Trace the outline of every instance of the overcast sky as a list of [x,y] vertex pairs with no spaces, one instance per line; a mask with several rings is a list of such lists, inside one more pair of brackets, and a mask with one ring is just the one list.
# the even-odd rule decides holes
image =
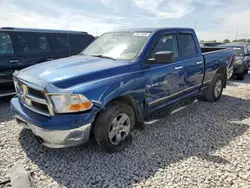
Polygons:
[[117,29],[124,28],[153,27],[187,27],[194,28],[196,21],[196,31],[200,40],[211,40],[213,39],[222,40],[226,38],[235,39],[238,27],[238,38],[250,38],[250,22],[248,21],[250,17],[250,0],[44,0],[40,2],[32,0],[0,0],[0,27],[7,26],[55,29],[67,29],[67,25],[70,30],[77,30],[86,31],[94,35]]

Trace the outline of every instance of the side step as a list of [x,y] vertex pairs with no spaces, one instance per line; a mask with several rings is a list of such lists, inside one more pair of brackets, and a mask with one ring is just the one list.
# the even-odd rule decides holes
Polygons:
[[[188,107],[193,104],[197,103],[199,101],[197,99],[188,105],[183,106],[174,110],[170,112],[170,114],[174,114]],[[150,125],[162,120],[163,119],[165,118],[163,117],[164,118],[154,119],[155,120],[145,121],[144,124],[146,125]]]

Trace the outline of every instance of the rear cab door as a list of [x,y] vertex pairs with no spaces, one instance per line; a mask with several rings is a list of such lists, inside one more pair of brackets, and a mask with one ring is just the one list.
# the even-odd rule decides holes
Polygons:
[[180,55],[180,59],[183,63],[183,69],[184,75],[183,79],[185,83],[185,88],[183,88],[183,94],[189,94],[191,95],[199,92],[200,87],[201,87],[204,74],[204,62],[197,38],[193,30],[189,30],[191,31],[183,31],[179,32],[179,37]]

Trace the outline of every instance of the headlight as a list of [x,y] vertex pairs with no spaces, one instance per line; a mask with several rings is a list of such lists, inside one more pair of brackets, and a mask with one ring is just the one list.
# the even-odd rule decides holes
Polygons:
[[89,100],[84,96],[80,94],[54,94],[56,95],[51,95],[51,98],[53,103],[55,107],[55,111],[58,113],[68,113],[79,112],[87,110],[92,108],[93,105],[91,101]]

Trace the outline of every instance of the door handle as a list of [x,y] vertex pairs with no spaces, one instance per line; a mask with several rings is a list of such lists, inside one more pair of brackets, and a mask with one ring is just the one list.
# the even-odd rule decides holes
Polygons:
[[179,70],[183,68],[183,66],[179,66],[174,68],[176,69],[174,70]]
[[202,64],[203,62],[204,61],[200,61],[196,62],[196,65]]
[[9,63],[18,63],[20,61],[18,60],[9,60]]

